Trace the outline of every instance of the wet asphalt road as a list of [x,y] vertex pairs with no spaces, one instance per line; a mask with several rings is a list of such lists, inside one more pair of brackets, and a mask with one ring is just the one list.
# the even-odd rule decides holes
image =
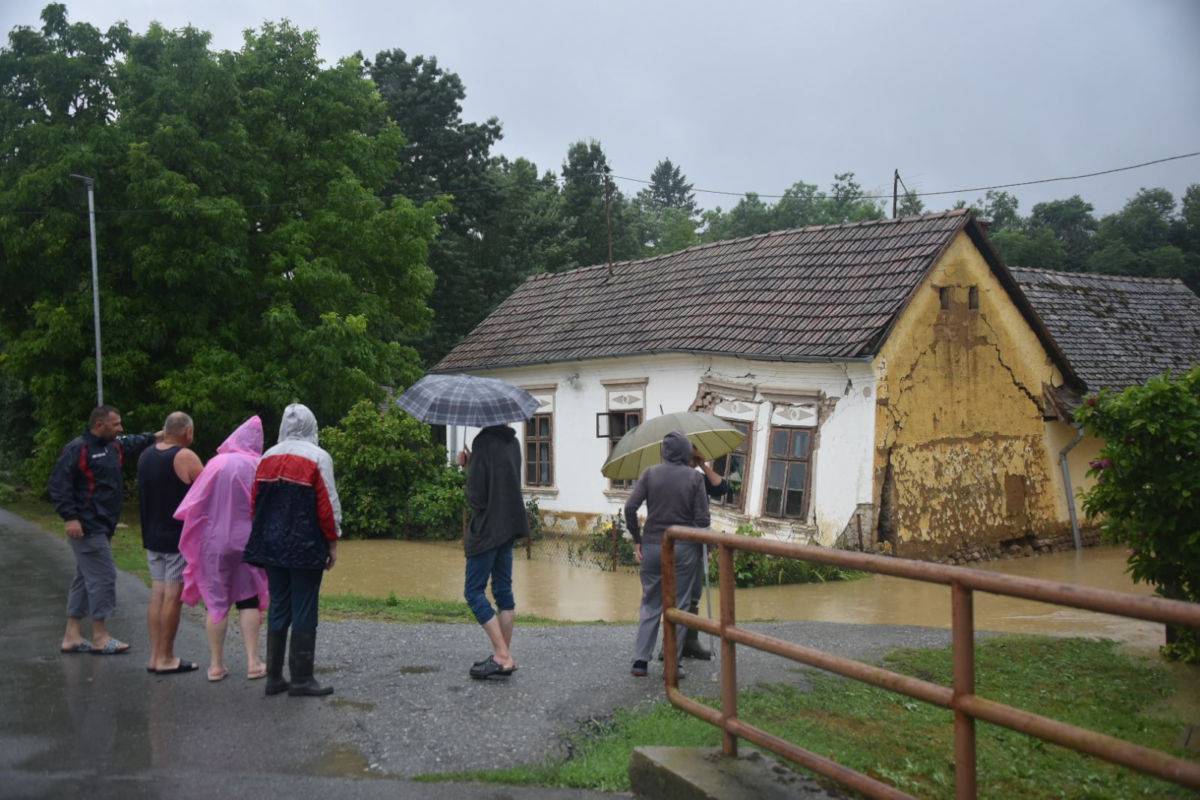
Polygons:
[[[513,650],[521,666],[513,678],[480,683],[467,678],[467,667],[487,652],[484,634],[472,625],[404,625],[363,621],[323,622],[318,633],[317,676],[337,688],[332,698],[264,697],[261,682],[246,682],[240,638],[231,629],[226,646],[230,678],[212,685],[203,676],[208,653],[200,614],[186,614],[177,640],[176,653],[202,664],[200,672],[176,676],[150,676],[143,671],[147,650],[144,615],[149,590],[134,576],[119,574],[117,611],[109,630],[133,645],[133,653],[114,657],[59,654],[67,587],[74,568],[70,550],[63,541],[0,509],[0,797],[227,797],[437,797],[488,798],[603,797],[598,793],[462,784],[418,784],[405,779],[423,773],[495,768],[568,755],[567,736],[583,722],[662,698],[661,672],[640,680],[627,675],[634,630],[630,625],[518,628]],[[938,647],[949,643],[946,630],[798,622],[754,626],[792,640],[855,658],[872,659],[897,646]],[[739,649],[739,685],[764,681],[803,684],[804,678],[782,659]],[[716,695],[715,664],[695,664],[683,688],[690,693]]]

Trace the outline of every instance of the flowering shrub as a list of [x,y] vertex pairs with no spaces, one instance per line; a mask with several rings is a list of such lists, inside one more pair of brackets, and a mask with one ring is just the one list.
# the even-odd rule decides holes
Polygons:
[[[1161,597],[1200,602],[1200,365],[1177,377],[1167,374],[1117,393],[1106,391],[1088,398],[1075,416],[1088,433],[1105,441],[1099,458],[1091,462],[1091,473],[1098,481],[1084,497],[1084,508],[1089,515],[1101,516],[1104,537],[1131,548],[1128,570],[1135,581],[1150,583]],[[1200,664],[1200,636],[1196,631],[1168,628],[1164,656]]]

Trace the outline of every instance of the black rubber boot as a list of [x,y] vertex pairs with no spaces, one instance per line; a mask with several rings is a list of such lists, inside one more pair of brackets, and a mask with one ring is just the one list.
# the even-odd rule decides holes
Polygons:
[[265,689],[265,694],[269,696],[278,694],[288,690],[290,686],[283,676],[283,666],[286,650],[288,630],[278,631],[268,631],[267,638],[267,677]]
[[333,687],[323,687],[313,677],[315,650],[315,632],[297,632],[292,630],[289,657],[290,687],[288,691],[289,696],[325,696],[333,693]]
[[684,658],[707,661],[712,660],[712,653],[701,644],[698,630],[689,628],[686,632],[682,654]]

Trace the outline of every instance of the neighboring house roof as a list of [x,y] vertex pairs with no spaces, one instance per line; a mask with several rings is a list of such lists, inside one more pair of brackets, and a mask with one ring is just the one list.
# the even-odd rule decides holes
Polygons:
[[1070,368],[1038,321],[969,209],[911,217],[789,230],[699,246],[654,258],[613,264],[611,275],[606,264],[530,277],[434,367],[435,371],[466,371],[630,355],[674,352],[727,355],[764,360],[827,361],[866,359],[875,354],[930,269],[961,230],[969,234],[1028,321],[1070,379]]
[[1179,280],[1093,274],[1070,273],[1030,268],[1010,267],[1010,271],[1054,339],[1088,389],[1121,388],[1140,383],[1167,370],[1183,371],[1200,362],[1200,298]]

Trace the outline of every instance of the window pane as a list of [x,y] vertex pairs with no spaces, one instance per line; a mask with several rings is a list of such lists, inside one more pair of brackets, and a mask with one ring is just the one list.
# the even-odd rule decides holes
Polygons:
[[540,418],[539,431],[539,435],[547,439],[550,435],[550,416],[544,416]]
[[713,461],[713,469],[718,475],[727,476],[726,468],[728,463],[728,456],[722,456]]
[[531,441],[526,443],[526,461],[530,463],[535,462],[537,457],[536,454],[536,444]]
[[793,432],[792,453],[792,457],[797,458],[804,459],[808,458],[811,433],[806,430],[797,430]]
[[615,441],[620,439],[625,434],[625,415],[617,413],[610,413],[610,438]]
[[526,464],[526,485],[535,485],[537,482],[537,473],[536,464],[530,460]]
[[769,488],[782,488],[784,484],[786,470],[787,466],[786,462],[780,461],[770,461],[768,469],[767,484]]
[[803,491],[788,491],[786,495],[786,506],[784,512],[784,516],[797,517],[801,516],[803,505]]
[[543,443],[539,445],[538,461],[548,464],[550,460],[550,445],[547,443]]
[[540,484],[548,486],[552,483],[550,472],[550,463],[543,463],[541,466]]
[[735,453],[728,456],[729,464],[729,471],[723,474],[736,490],[744,478],[745,460],[745,456],[741,454]]
[[805,488],[807,468],[807,464],[803,463],[792,463],[788,471],[787,489],[792,490],[797,490],[801,491]]
[[788,431],[785,429],[775,429],[771,431],[770,448],[770,455],[775,456],[786,457],[788,450]]
[[627,430],[635,427],[640,424],[640,413],[629,413],[627,420]]
[[781,508],[782,496],[782,490],[773,488],[768,488],[767,493],[765,510],[765,514],[779,516],[782,514]]

